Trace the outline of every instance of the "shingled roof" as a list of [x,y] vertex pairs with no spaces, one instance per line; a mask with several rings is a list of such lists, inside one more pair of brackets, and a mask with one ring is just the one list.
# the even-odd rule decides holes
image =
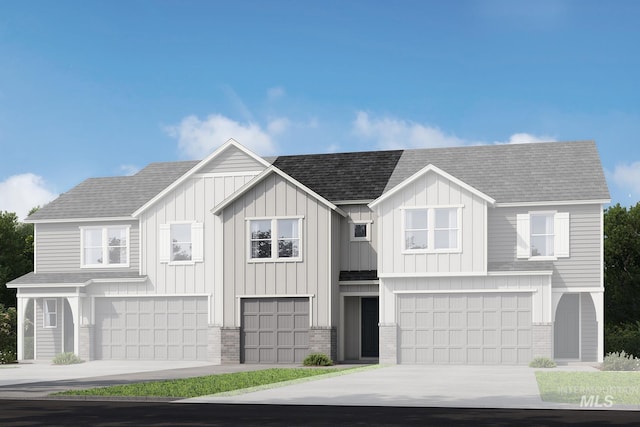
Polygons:
[[[282,156],[268,159],[273,165],[331,202],[362,200],[372,201],[428,165],[432,164],[496,200],[497,203],[514,203],[561,201],[608,200],[610,197],[595,143],[591,141],[526,144],[474,146],[444,148],[401,150]],[[59,219],[127,217],[200,162],[194,161],[183,161],[151,164],[133,176],[88,179],[31,215],[28,220],[55,220]]]
[[197,164],[197,161],[182,161],[179,162],[152,163],[133,176],[98,178],[90,178],[73,188],[28,217],[28,220],[46,220],[84,218],[109,218],[130,216],[132,213]]

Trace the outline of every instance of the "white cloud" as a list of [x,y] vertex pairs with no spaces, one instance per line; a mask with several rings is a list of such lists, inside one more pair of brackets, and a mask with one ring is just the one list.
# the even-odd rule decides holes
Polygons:
[[369,114],[365,112],[359,111],[353,124],[353,129],[355,134],[366,139],[374,140],[378,147],[385,149],[412,148],[426,148],[441,147],[463,145],[468,142],[454,136],[446,134],[437,127],[427,126],[414,122],[388,117],[370,119]]
[[128,164],[124,164],[119,166],[120,171],[124,173],[125,175],[130,176],[135,175],[140,169],[140,168],[134,165]]
[[556,137],[544,135],[538,136],[527,133],[516,133],[511,135],[508,141],[497,141],[493,143],[498,144],[520,144],[529,143],[550,142],[555,141]]
[[640,200],[640,160],[629,164],[617,164],[613,171],[607,174],[611,181],[622,191],[627,194],[630,199],[636,200]]
[[[241,123],[219,114],[213,114],[202,120],[195,116],[189,116],[183,119],[179,125],[166,127],[165,131],[172,137],[177,138],[180,151],[187,157],[195,159],[204,158],[228,140],[232,138],[260,155],[275,154],[275,145],[269,132],[262,129],[260,125],[252,122],[246,123]],[[274,126],[278,130],[283,130],[283,122]]]
[[30,210],[37,206],[42,206],[55,198],[57,195],[49,190],[43,178],[37,175],[30,173],[11,176],[4,181],[0,182],[0,211],[4,211],[15,212],[21,220],[25,218]]
[[273,135],[282,133],[286,131],[289,127],[291,123],[290,120],[284,117],[280,117],[282,118],[277,118],[270,121],[267,126],[267,130],[269,134]]
[[281,98],[285,95],[285,91],[284,88],[280,87],[272,87],[274,88],[269,88],[267,92],[267,96],[270,101],[273,101],[277,99]]

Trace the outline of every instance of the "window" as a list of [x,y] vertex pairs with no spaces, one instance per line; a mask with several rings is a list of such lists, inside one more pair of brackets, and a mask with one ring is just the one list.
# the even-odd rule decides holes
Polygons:
[[191,224],[178,223],[180,224],[171,224],[170,227],[171,251],[171,262],[180,261],[192,261],[192,247]]
[[203,261],[204,228],[202,223],[183,221],[160,225],[158,239],[159,245],[158,254],[159,262],[163,263],[178,264],[190,264]]
[[459,224],[460,220],[461,208],[457,207],[439,207],[435,208],[405,208],[404,213],[404,251],[429,252],[448,252],[460,250],[460,231]]
[[531,236],[530,240],[531,246],[531,256],[554,257],[554,214],[533,214],[530,216]]
[[121,226],[119,227],[91,227],[81,228],[81,241],[82,246],[81,253],[82,258],[81,263],[83,267],[127,267],[129,264],[129,226]]
[[354,242],[363,241],[370,241],[371,237],[370,236],[370,227],[371,221],[365,221],[361,222],[358,221],[349,223],[350,229],[350,241],[356,241]]
[[456,208],[436,208],[434,211],[434,249],[454,249],[458,247],[458,213]]
[[299,260],[301,256],[301,218],[283,218],[281,219],[259,219],[249,220],[249,257],[253,260],[272,260],[276,259],[289,260]]
[[44,328],[57,328],[57,299],[44,299]]
[[517,231],[516,254],[517,258],[521,258],[537,260],[553,260],[563,257],[569,257],[569,242],[570,238],[569,219],[569,213],[565,212],[531,212],[529,213],[516,215],[516,227]]
[[407,209],[405,212],[405,250],[428,249],[428,209]]

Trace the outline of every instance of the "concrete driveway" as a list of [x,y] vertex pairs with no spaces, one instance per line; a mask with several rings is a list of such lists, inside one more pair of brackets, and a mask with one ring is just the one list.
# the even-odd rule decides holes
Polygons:
[[[373,406],[438,407],[513,408],[568,408],[574,406],[542,402],[539,395],[534,369],[524,366],[416,366],[399,365],[374,369],[370,369],[355,373],[248,393],[224,396],[207,396],[179,401],[193,403],[241,403],[264,404]],[[596,370],[587,366],[556,367],[555,370]]]

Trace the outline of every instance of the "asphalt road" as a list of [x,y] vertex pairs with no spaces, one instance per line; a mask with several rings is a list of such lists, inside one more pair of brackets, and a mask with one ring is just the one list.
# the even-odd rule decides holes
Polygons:
[[1,400],[0,405],[0,425],[5,426],[205,426],[225,426],[230,425],[253,426],[364,426],[380,425],[461,426],[491,425],[496,426],[527,426],[572,425],[578,426],[637,425],[640,419],[638,412],[587,410],[583,411],[567,410],[540,410],[441,408],[424,408],[320,406],[190,404],[151,402],[37,400]]

